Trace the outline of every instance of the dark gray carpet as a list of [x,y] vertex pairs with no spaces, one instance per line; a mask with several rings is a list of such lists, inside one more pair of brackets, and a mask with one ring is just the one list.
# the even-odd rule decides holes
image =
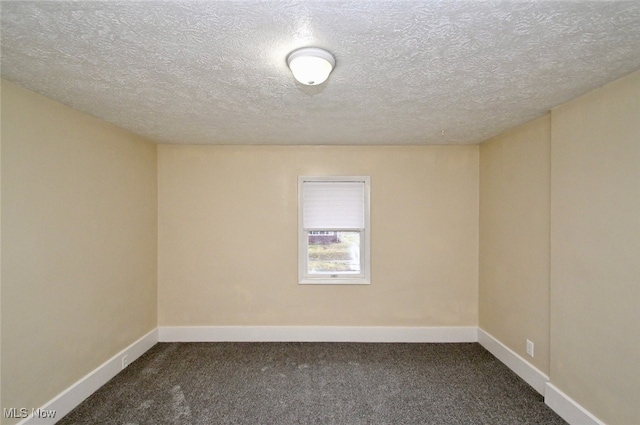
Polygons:
[[566,424],[563,420],[545,405],[540,395],[478,344],[387,344],[339,343],[159,343],[118,375],[60,421],[62,425],[81,424],[275,424],[466,424]]

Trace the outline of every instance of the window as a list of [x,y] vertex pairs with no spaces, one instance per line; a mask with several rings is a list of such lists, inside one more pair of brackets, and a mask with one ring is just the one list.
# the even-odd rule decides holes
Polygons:
[[369,221],[369,177],[299,177],[299,283],[304,284],[370,284]]

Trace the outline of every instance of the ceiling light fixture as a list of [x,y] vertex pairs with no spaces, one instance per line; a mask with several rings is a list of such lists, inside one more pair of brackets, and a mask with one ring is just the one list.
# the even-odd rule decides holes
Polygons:
[[289,54],[287,58],[287,63],[295,78],[301,83],[307,85],[318,85],[324,82],[332,71],[335,65],[335,59],[333,55],[327,51],[319,48],[311,47],[306,47],[294,51]]

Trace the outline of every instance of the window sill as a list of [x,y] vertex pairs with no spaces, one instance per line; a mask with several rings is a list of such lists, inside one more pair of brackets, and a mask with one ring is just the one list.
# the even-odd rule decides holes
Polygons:
[[363,278],[340,278],[321,277],[317,278],[305,278],[300,280],[299,284],[312,285],[367,285],[371,283],[369,279]]

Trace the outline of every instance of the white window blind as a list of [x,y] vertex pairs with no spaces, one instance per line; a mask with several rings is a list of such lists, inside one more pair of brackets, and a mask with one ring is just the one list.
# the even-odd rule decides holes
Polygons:
[[365,229],[365,183],[360,181],[316,181],[303,183],[303,226],[305,230],[314,229]]

